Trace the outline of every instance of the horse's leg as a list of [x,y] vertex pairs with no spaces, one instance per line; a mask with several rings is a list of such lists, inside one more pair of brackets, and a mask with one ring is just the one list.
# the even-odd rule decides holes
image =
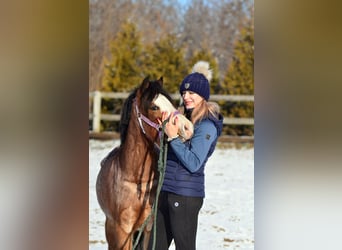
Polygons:
[[108,244],[108,250],[113,250],[118,249],[117,245],[116,244],[116,239],[115,226],[115,222],[110,219],[106,218],[105,227],[105,231],[106,237]]
[[143,236],[143,250],[147,250],[148,248],[148,246],[149,244],[151,231],[147,231],[145,228]]
[[144,227],[143,240],[143,250],[147,250],[148,248],[151,233],[153,224],[153,217],[154,219],[153,214],[149,219],[149,221],[147,223],[145,229]]
[[106,221],[105,228],[106,233],[106,237],[108,244],[108,250],[132,250],[133,246],[133,238],[131,233],[127,233],[118,223],[112,220],[107,218]]
[[112,220],[113,219],[106,219],[105,227],[106,237],[108,244],[108,250],[124,250],[128,249],[130,250],[133,248],[129,246],[132,244],[129,236],[118,224],[118,223]]

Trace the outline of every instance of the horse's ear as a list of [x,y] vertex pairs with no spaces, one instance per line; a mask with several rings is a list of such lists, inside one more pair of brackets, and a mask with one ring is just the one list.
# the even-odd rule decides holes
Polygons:
[[163,85],[163,77],[161,76],[158,81],[159,82],[162,87]]
[[149,79],[149,75],[146,77],[145,78],[142,83],[141,85],[141,89],[145,89],[149,87],[149,83],[150,83]]

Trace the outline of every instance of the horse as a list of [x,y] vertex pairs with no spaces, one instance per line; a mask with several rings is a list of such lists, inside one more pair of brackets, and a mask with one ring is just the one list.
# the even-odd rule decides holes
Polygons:
[[101,162],[101,167],[96,182],[96,191],[98,202],[106,217],[105,224],[105,233],[109,250],[131,250],[133,247],[133,241],[136,236],[139,229],[147,219],[142,235],[143,236],[140,247],[147,249],[153,224],[153,216],[149,216],[155,199],[159,175],[157,169],[159,154],[158,144],[160,139],[160,120],[163,112],[174,113],[179,119],[179,133],[185,140],[190,139],[193,133],[193,126],[191,122],[181,114],[176,111],[172,104],[172,99],[164,89],[162,76],[159,80],[150,81],[147,76],[143,81],[128,97],[125,101],[121,112],[120,125],[120,145],[112,150]]

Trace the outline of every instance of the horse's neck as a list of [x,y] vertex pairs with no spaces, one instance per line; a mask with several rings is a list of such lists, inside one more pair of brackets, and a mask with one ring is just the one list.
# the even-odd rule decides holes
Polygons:
[[135,135],[131,134],[127,135],[127,137],[122,149],[120,156],[120,168],[122,169],[121,173],[122,177],[127,181],[134,183],[138,183],[148,182],[152,180],[158,159],[157,154],[148,141],[145,140],[143,134],[139,134],[140,127],[137,127],[135,131]]
[[[145,135],[142,131],[137,119],[133,114],[129,123],[125,142],[122,146],[122,150],[126,153],[122,154],[122,156],[126,160],[130,161],[134,165],[142,165],[146,158],[152,158],[153,151],[154,145],[153,141],[150,140],[154,138],[147,139],[147,135]],[[145,126],[145,130],[147,134],[152,129],[155,129],[151,127]]]

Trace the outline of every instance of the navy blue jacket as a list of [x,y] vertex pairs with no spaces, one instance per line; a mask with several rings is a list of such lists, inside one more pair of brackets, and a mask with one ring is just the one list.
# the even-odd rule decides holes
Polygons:
[[178,138],[171,141],[168,148],[167,165],[162,190],[163,191],[171,192],[180,195],[195,197],[205,197],[205,192],[204,187],[205,183],[204,174],[204,169],[207,161],[214,151],[218,138],[222,131],[223,121],[223,117],[220,115],[219,119],[212,117],[204,119],[194,125],[194,134],[192,138],[185,142]]

